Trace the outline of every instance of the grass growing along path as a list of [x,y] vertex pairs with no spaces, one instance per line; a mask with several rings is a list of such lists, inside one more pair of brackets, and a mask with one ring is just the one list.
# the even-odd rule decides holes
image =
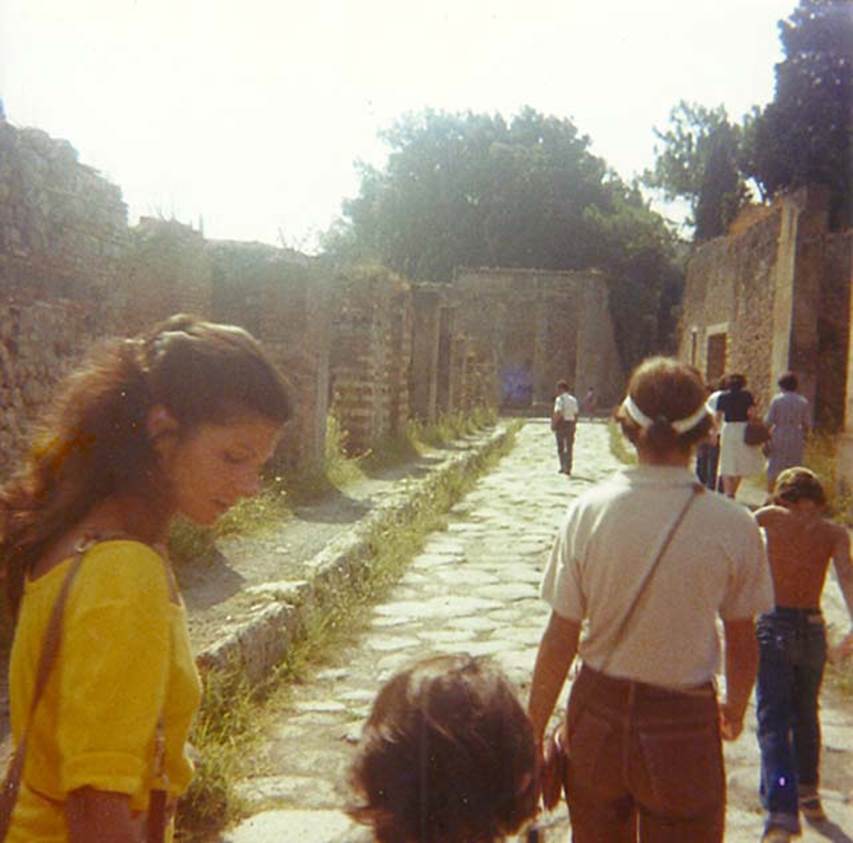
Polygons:
[[457,467],[432,479],[426,492],[406,515],[398,518],[390,516],[374,527],[369,538],[370,551],[347,581],[347,589],[328,588],[315,595],[315,601],[304,620],[301,637],[267,681],[252,688],[239,674],[210,674],[205,677],[205,695],[190,738],[198,753],[196,776],[187,794],[181,800],[178,811],[178,840],[187,843],[200,843],[240,816],[243,807],[232,789],[263,726],[263,704],[273,692],[281,694],[289,682],[300,681],[337,643],[350,638],[366,625],[371,607],[384,598],[430,533],[445,526],[444,514],[473,486],[477,478],[513,447],[515,434],[522,424],[516,422],[502,445],[476,459],[473,469]]

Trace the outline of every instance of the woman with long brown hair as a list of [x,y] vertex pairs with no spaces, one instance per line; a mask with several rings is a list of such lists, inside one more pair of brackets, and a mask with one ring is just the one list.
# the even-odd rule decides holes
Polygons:
[[[687,469],[693,448],[706,437],[712,422],[700,373],[679,361],[659,357],[644,361],[631,375],[628,393],[615,418],[637,451],[638,462],[580,495],[570,506],[543,577],[542,596],[553,608],[536,660],[529,707],[535,737],[540,742],[572,661],[579,652],[584,664],[572,687],[562,744],[568,747],[568,800],[574,843],[662,843],[675,840],[696,843],[719,843],[723,839],[725,784],[720,739],[738,737],[755,675],[757,655],[753,617],[772,603],[772,590],[760,530],[748,512],[724,497],[706,493]],[[718,707],[713,681],[720,654],[716,622],[719,617],[725,629],[726,700]],[[588,630],[581,641],[580,634],[584,621]]]
[[210,525],[241,497],[258,491],[260,469],[272,454],[291,409],[285,384],[256,341],[240,328],[175,315],[138,338],[108,342],[66,381],[19,473],[0,491],[0,547],[9,601],[17,622],[10,660],[10,706],[12,729],[23,770],[6,841],[133,843],[154,838],[193,774],[184,747],[191,720],[200,700],[200,687],[189,645],[185,613],[164,548],[171,517],[179,513],[199,524]]

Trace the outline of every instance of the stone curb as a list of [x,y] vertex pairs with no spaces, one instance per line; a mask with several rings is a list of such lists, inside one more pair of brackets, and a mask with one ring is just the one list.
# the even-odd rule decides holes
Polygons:
[[196,662],[202,672],[213,670],[241,673],[251,684],[263,680],[282,661],[291,645],[302,636],[309,611],[323,606],[332,592],[348,587],[349,582],[370,562],[372,537],[379,528],[403,525],[412,518],[421,503],[429,499],[443,480],[454,473],[466,474],[479,461],[501,447],[510,436],[509,427],[500,424],[486,439],[470,450],[450,459],[423,479],[414,481],[403,492],[380,504],[345,536],[333,541],[306,564],[307,578],[303,580],[270,582],[248,588],[245,593],[257,599],[249,620],[226,629],[220,638],[197,654]]

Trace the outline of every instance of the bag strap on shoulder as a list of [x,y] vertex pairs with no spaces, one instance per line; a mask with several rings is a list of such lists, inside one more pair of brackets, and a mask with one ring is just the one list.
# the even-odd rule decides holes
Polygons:
[[[81,568],[86,553],[98,543],[133,538],[126,533],[110,532],[110,533],[85,535],[76,545],[74,556],[60,588],[49,618],[42,642],[32,697],[22,734],[10,760],[4,780],[0,789],[0,841],[5,840],[17,798],[23,773],[29,732],[39,703],[45,690],[61,646],[65,610],[72,587]],[[173,586],[170,579],[170,591]]]
[[651,562],[644,573],[627,609],[622,616],[615,632],[611,637],[612,642],[604,663],[599,669],[603,673],[612,660],[614,654],[624,639],[626,629],[658,566],[670,546],[677,531],[695,500],[705,491],[705,486],[695,481],[691,486],[691,492],[689,497],[661,538],[658,548]]

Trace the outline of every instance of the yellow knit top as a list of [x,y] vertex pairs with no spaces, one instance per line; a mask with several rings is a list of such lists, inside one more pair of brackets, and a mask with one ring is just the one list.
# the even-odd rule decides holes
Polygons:
[[[192,765],[185,753],[187,734],[201,698],[201,686],[191,653],[184,606],[172,599],[168,572],[162,558],[151,547],[133,540],[100,542],[87,551],[68,598],[63,621],[61,647],[30,727],[24,774],[7,843],[38,840],[47,843],[67,841],[64,802],[69,793],[84,786],[129,795],[132,811],[145,811],[154,781],[154,741],[160,715],[164,722],[166,788],[174,797],[186,790],[192,776]],[[68,558],[35,581],[26,582],[10,658],[10,708],[12,731],[16,743],[20,740],[29,712],[41,648],[50,615],[72,560]]]

